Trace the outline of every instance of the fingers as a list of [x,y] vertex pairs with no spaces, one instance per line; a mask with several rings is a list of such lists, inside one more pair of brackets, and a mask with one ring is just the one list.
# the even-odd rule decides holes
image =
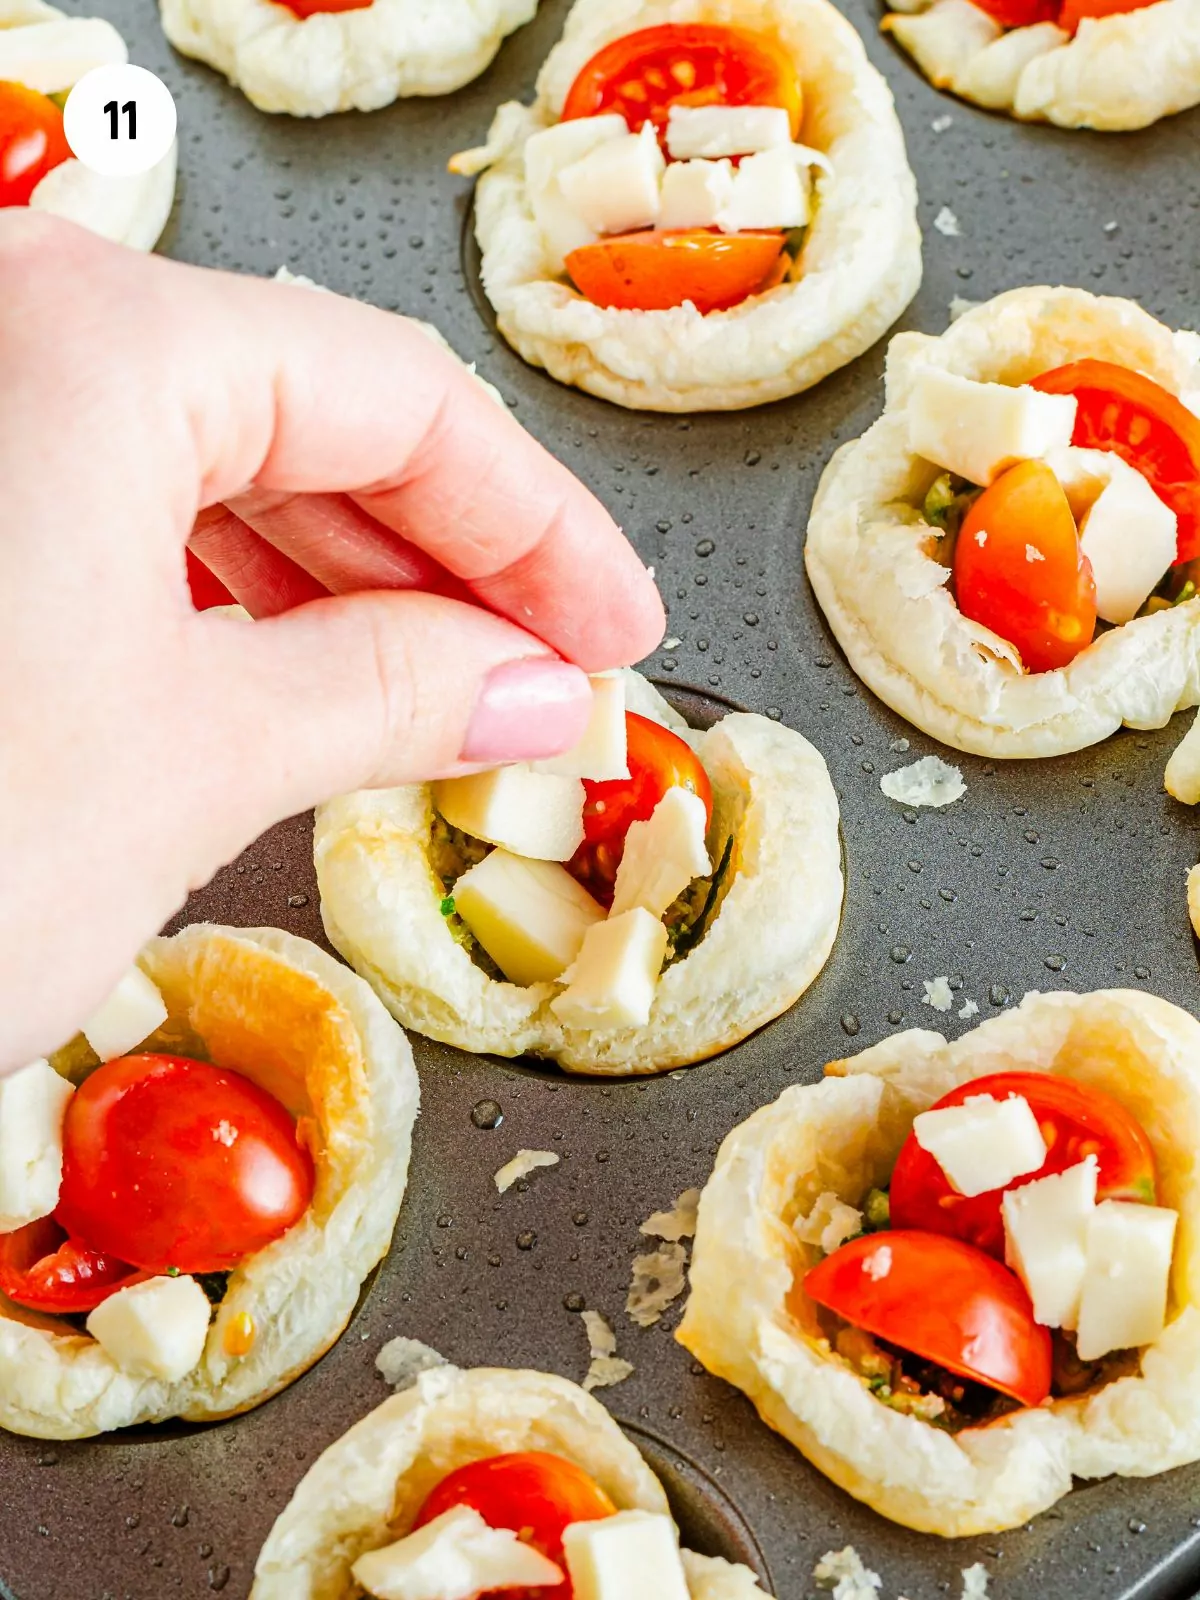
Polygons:
[[248,826],[304,809],[337,794],[369,786],[402,784],[508,761],[546,757],[568,748],[583,736],[592,696],[585,674],[506,621],[470,605],[423,593],[383,592],[322,601],[251,626],[227,618],[197,616],[213,715],[194,718],[197,726],[220,728],[219,745],[208,751],[206,783],[227,796],[232,786],[246,812],[230,821],[240,848]]
[[255,618],[269,618],[327,595],[328,591],[316,577],[273,547],[223,505],[199,513],[188,544],[205,564],[225,585],[243,607]]

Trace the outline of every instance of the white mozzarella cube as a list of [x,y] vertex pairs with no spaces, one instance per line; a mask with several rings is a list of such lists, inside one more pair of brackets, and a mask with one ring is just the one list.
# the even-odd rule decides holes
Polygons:
[[673,105],[669,111],[667,130],[667,149],[673,159],[718,158],[748,155],[791,144],[790,114],[784,108],[759,106],[697,106]]
[[476,1509],[460,1506],[446,1512],[421,1529],[387,1547],[360,1556],[351,1569],[355,1582],[376,1600],[474,1600],[474,1596],[515,1588],[561,1585],[564,1575],[559,1566],[506,1529],[492,1529]]
[[1093,1361],[1115,1350],[1139,1348],[1154,1343],[1164,1332],[1177,1213],[1166,1208],[1106,1199],[1095,1208],[1090,1221],[1087,1244],[1087,1261],[1078,1320],[1077,1347],[1081,1360]]
[[919,1146],[933,1156],[958,1194],[969,1197],[1004,1188],[1016,1178],[1038,1171],[1044,1164],[1048,1150],[1029,1102],[1016,1094],[1000,1101],[987,1094],[968,1097],[963,1104],[922,1113],[915,1118],[913,1130]]
[[665,163],[653,124],[647,122],[641,132],[602,143],[560,173],[558,183],[566,201],[589,228],[599,235],[615,235],[653,226],[660,218],[661,184]]
[[1048,1327],[1074,1329],[1077,1324],[1086,1266],[1088,1230],[1096,1201],[1098,1165],[1095,1155],[1062,1172],[1038,1179],[1005,1193],[1002,1200],[1007,1264],[1018,1274],[1029,1293],[1036,1321]]
[[585,796],[581,780],[536,772],[528,765],[519,763],[456,779],[443,780],[433,785],[433,805],[446,821],[463,832],[529,859],[564,862],[572,857],[584,839],[583,809]]
[[100,19],[62,18],[9,28],[0,21],[0,81],[16,82],[47,95],[56,94],[70,89],[88,72],[98,67],[125,63],[128,58],[126,46],[119,33],[109,22]]
[[741,164],[734,176],[731,197],[718,219],[721,229],[731,233],[753,229],[790,229],[806,225],[811,217],[811,179],[807,154],[796,147],[788,145],[748,157]]
[[494,960],[509,981],[522,986],[557,980],[580,952],[589,927],[604,920],[605,911],[559,864],[525,859],[497,849],[456,881],[453,893],[455,909],[487,954]]
[[618,114],[607,114],[602,116],[575,119],[557,124],[533,135],[526,143],[524,150],[526,189],[535,220],[542,235],[548,268],[555,273],[563,271],[566,257],[572,250],[597,242],[598,233],[587,225],[565,198],[558,181],[561,172],[603,144],[627,137],[629,129],[624,117]]
[[629,778],[626,721],[626,687],[624,678],[619,672],[592,675],[590,680],[593,698],[588,726],[580,742],[562,755],[533,763],[534,772],[592,781],[607,781]]
[[136,965],[126,973],[105,1002],[81,1030],[94,1052],[105,1062],[132,1052],[167,1021],[168,1011],[161,994],[151,979]]
[[1046,462],[1058,476],[1080,528],[1081,548],[1093,566],[1098,616],[1117,625],[1133,619],[1176,558],[1178,527],[1176,513],[1161,500],[1145,477],[1114,452],[1070,448],[1049,454]]
[[634,822],[628,830],[622,859],[617,874],[611,915],[615,917],[637,906],[659,918],[694,879],[705,876],[713,869],[706,846],[707,811],[703,800],[690,790],[676,786],[667,791],[648,820]]
[[62,1130],[66,1109],[74,1090],[45,1060],[39,1060],[0,1081],[0,1233],[9,1233],[51,1214],[58,1204],[63,1158]]
[[1022,461],[1045,458],[1050,452],[1070,446],[1079,405],[1073,396],[1044,395],[1030,387],[976,382],[928,365],[916,372],[907,407],[910,447],[915,454],[975,484],[987,487],[1008,468]]
[[119,1368],[129,1376],[177,1383],[195,1369],[203,1356],[210,1320],[210,1304],[203,1290],[193,1276],[158,1277],[124,1288],[103,1302],[87,1317],[87,1330]]
[[729,160],[696,159],[676,161],[668,165],[663,176],[660,221],[663,229],[700,229],[714,227],[732,199],[734,180],[733,166]]
[[689,1590],[680,1552],[676,1528],[668,1516],[630,1510],[598,1521],[570,1524],[564,1532],[563,1547],[575,1600],[689,1600]]
[[667,930],[657,917],[638,907],[596,924],[587,930],[579,955],[562,977],[567,986],[550,1006],[566,1027],[585,1028],[644,1027],[649,1019],[668,944]]

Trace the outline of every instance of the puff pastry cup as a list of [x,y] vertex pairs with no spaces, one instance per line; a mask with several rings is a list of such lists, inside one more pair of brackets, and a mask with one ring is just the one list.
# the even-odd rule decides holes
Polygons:
[[[836,1483],[892,1520],[921,1531],[957,1537],[1019,1526],[1069,1493],[1073,1477],[1149,1476],[1200,1458],[1200,1177],[1194,1158],[1200,1137],[1200,1023],[1173,1005],[1139,991],[1028,995],[1019,1008],[982,1024],[951,1045],[933,1031],[909,1030],[828,1068],[825,1082],[791,1088],[728,1136],[703,1195],[691,1275],[692,1294],[678,1337],[706,1367],[743,1389],[765,1419]],[[791,1228],[825,1190],[856,1206],[872,1185],[885,1185],[915,1116],[952,1088],[982,1075],[1011,1070],[1051,1073],[1108,1091],[1142,1122],[1157,1157],[1162,1202],[1180,1213],[1166,1332],[1141,1354],[1140,1372],[1077,1399],[1057,1400],[954,1435],[883,1405],[824,1340],[801,1278],[817,1257]]]
[[801,735],[758,715],[732,713],[703,735],[695,733],[645,680],[629,673],[628,708],[675,730],[697,751],[713,785],[715,835],[734,839],[727,891],[700,944],[662,973],[647,1028],[571,1029],[550,1010],[556,988],[545,982],[525,988],[492,979],[452,937],[440,908],[443,890],[429,859],[433,805],[428,785],[361,793],[335,800],[316,815],[315,854],[325,927],[330,940],[405,1026],[463,1049],[509,1057],[530,1054],[550,1058],[568,1071],[608,1075],[649,1074],[697,1062],[730,1047],[793,1005],[821,971],[837,937],[843,893],[837,800],[822,757]]
[[[574,1383],[539,1372],[445,1367],[423,1374],[414,1387],[393,1397],[355,1426],[318,1459],[275,1524],[258,1559],[251,1600],[351,1600],[360,1593],[350,1574],[360,1556],[408,1534],[423,1502],[442,1479],[472,1461],[493,1455],[534,1450],[560,1455],[588,1472],[619,1509],[670,1515],[660,1483],[604,1408]],[[684,1551],[691,1600],[760,1600],[763,1592],[748,1568]]]
[[[167,223],[175,197],[177,150],[175,145],[150,172],[132,177],[112,177],[93,172],[72,157],[49,171],[35,188],[29,202],[33,208],[69,219],[108,239],[146,252],[154,248]],[[14,81],[51,96],[67,91],[87,72],[98,66],[127,62],[129,53],[122,37],[110,23],[99,18],[76,18],[40,0],[0,0],[0,80]]]
[[1072,288],[1030,288],[1009,292],[967,313],[939,337],[904,332],[888,349],[885,412],[866,434],[839,450],[825,471],[812,509],[805,552],[808,574],[831,629],[859,677],[887,704],[924,731],[957,749],[989,757],[1026,758],[1060,755],[1100,741],[1123,725],[1144,729],[1163,727],[1175,711],[1200,703],[1200,602],[1193,600],[1102,633],[1064,669],[1033,674],[1021,670],[1008,643],[961,613],[946,585],[950,571],[936,559],[937,538],[917,511],[938,471],[909,450],[905,408],[917,369],[929,364],[966,378],[1019,385],[1060,364],[1090,358],[1105,359],[1144,373],[1195,408],[1200,399],[1200,334],[1171,331],[1129,300],[1099,297]]
[[[484,285],[505,337],[524,359],[562,381],[625,407],[670,412],[740,409],[798,394],[859,356],[881,337],[914,298],[921,280],[921,240],[915,212],[916,189],[890,90],[871,64],[853,27],[825,0],[576,0],[561,40],[544,64],[534,105],[503,104],[495,117],[487,147],[455,170],[483,172],[476,190],[476,223]],[[834,178],[818,182],[818,205],[794,279],[729,311],[701,315],[691,304],[664,311],[626,311],[595,306],[549,271],[526,191],[523,152],[528,138],[558,120],[571,83],[588,60],[612,39],[662,22],[725,22],[776,37],[799,64],[807,104],[800,138],[829,157]]]
[[1137,11],[1084,20],[1074,36],[1051,21],[1005,31],[987,12],[965,0],[911,0],[886,18],[884,25],[908,51],[931,82],[985,108],[1007,112],[1020,119],[1045,121],[1064,127],[1124,132],[1139,129],[1200,103],[1200,0],[1159,0]]
[[[46,1439],[74,1439],[172,1417],[208,1422],[256,1407],[305,1372],[336,1342],[353,1312],[364,1280],[386,1253],[403,1198],[419,1090],[409,1044],[365,984],[309,942],[275,929],[244,930],[198,925],[148,944],[139,961],[168,1006],[168,1021],[142,1048],[195,1056],[246,1076],[312,1124],[316,1185],[311,1208],[293,1230],[237,1267],[212,1323],[201,1364],[177,1384],[125,1374],[95,1341],[59,1320],[19,1308],[0,1296],[0,1427]],[[245,1313],[252,1319],[257,1338],[246,1355],[229,1354],[225,1331]],[[74,1040],[53,1061],[68,1077],[96,1063],[81,1038]]]
[[174,48],[219,70],[261,111],[313,117],[351,110],[370,111],[384,107],[401,97],[442,95],[455,91],[481,74],[493,60],[506,36],[533,18],[538,0],[374,0],[365,9],[299,16],[275,0],[160,0],[163,29]]

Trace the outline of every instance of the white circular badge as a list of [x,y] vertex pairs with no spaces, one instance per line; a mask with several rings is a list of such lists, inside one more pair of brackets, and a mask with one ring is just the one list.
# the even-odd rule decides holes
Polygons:
[[72,88],[64,109],[64,133],[73,154],[86,168],[106,176],[131,176],[147,173],[169,152],[177,132],[177,110],[169,88],[154,74],[136,64],[111,64],[90,70]]

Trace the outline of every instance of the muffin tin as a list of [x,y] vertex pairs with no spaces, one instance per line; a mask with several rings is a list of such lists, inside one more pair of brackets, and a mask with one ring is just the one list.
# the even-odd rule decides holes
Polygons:
[[[1036,988],[1143,987],[1194,1010],[1200,990],[1183,877],[1200,852],[1197,818],[1161,793],[1162,770],[1184,722],[1149,736],[1128,731],[1077,757],[1026,765],[959,758],[969,793],[947,811],[906,812],[881,795],[879,776],[938,748],[862,690],[830,639],[802,573],[802,530],[820,472],[835,447],[861,432],[881,409],[882,346],[805,397],[749,413],[679,419],[623,412],[553,383],[503,346],[478,285],[468,187],[445,172],[447,155],[479,141],[499,100],[526,96],[569,7],[550,0],[480,82],[454,97],[311,123],[261,116],[214,74],[171,55],[148,0],[88,0],[126,34],[133,57],[163,75],[178,99],[182,137],[179,205],[163,249],[184,260],[265,275],[285,264],[339,291],[430,320],[502,390],[518,418],[599,493],[655,570],[670,611],[669,640],[646,669],[697,723],[738,705],[784,719],[824,752],[841,800],[849,887],[842,933],[827,970],[792,1013],[715,1062],[649,1082],[597,1082],[414,1041],[424,1091],[410,1187],[393,1248],[342,1341],[313,1372],[257,1412],[213,1428],[163,1427],[67,1446],[0,1437],[0,1594],[11,1600],[139,1600],[248,1594],[256,1552],[315,1455],[388,1393],[373,1364],[381,1344],[398,1333],[425,1340],[460,1364],[529,1365],[581,1378],[589,1362],[581,1305],[606,1315],[635,1374],[601,1396],[663,1476],[693,1546],[749,1562],[780,1600],[806,1600],[819,1556],[850,1542],[882,1577],[885,1600],[959,1594],[961,1569],[984,1561],[995,1600],[1176,1600],[1200,1589],[1200,1466],[1150,1480],[1086,1485],[1023,1531],[951,1544],[895,1528],[841,1493],[760,1422],[741,1395],[703,1373],[670,1337],[682,1304],[644,1332],[622,1310],[641,1220],[705,1177],[727,1130],[791,1082],[816,1080],[824,1063],[908,1025],[959,1033],[958,1007],[972,998],[984,1018]],[[1174,326],[1193,324],[1200,199],[1194,180],[1200,112],[1121,138],[1023,127],[939,96],[880,34],[874,0],[843,5],[895,92],[918,179],[927,253],[925,286],[902,326],[940,331],[955,297],[982,299],[1018,283],[1063,282],[1134,297]],[[191,900],[180,919],[279,925],[323,943],[311,857],[311,818],[278,826]],[[498,1198],[491,1175],[521,1147],[555,1149],[563,1160]],[[957,1007],[944,1017],[922,1004],[923,980],[949,975]]]

